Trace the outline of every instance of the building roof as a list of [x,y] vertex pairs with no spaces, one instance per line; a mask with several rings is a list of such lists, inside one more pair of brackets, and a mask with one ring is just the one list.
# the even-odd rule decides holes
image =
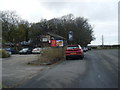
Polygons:
[[55,34],[48,32],[47,33],[47,34],[54,37],[58,39],[65,39],[65,38],[56,34]]

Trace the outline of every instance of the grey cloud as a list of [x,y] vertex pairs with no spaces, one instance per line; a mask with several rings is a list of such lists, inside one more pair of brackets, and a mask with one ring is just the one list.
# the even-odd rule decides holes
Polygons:
[[[113,4],[111,3],[112,4],[105,2],[107,3],[98,3],[100,2],[96,3],[94,3],[90,2],[92,3],[88,3],[74,2],[76,3],[70,2],[44,2],[42,3],[43,7],[44,7],[50,11],[54,11],[56,15],[57,13],[60,14],[57,12],[60,12],[65,9],[69,9],[70,11],[70,13],[72,13],[77,16],[83,16],[91,19],[95,21],[106,21],[117,20],[117,13],[118,15],[116,8],[118,6],[111,5]],[[115,4],[117,5],[117,3]]]
[[[95,21],[104,21],[102,22],[107,21],[117,21],[118,17],[117,19],[118,11],[116,10],[117,8],[115,7],[118,7],[111,4],[103,3],[102,3],[100,4],[96,7],[95,8],[97,9],[93,9],[92,14],[91,12],[90,17]],[[93,6],[95,6],[94,4]],[[116,5],[117,5],[117,4],[116,3]],[[91,10],[92,10],[92,9],[91,8]]]
[[45,8],[50,9],[48,10],[53,10],[57,11],[65,8],[66,7],[66,3],[64,2],[41,2],[41,5]]

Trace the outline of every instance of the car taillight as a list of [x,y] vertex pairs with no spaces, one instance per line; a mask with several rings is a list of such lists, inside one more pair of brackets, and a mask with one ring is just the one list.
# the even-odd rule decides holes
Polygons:
[[81,51],[81,49],[78,49],[78,51]]
[[80,49],[77,50],[81,53],[83,51]]
[[67,50],[64,52],[69,52]]
[[69,53],[69,50],[66,50],[65,53]]
[[69,49],[66,49],[66,51],[69,51]]

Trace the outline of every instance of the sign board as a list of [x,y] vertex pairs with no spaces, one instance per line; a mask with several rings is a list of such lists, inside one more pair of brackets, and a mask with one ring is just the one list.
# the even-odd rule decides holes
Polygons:
[[56,46],[61,47],[63,46],[63,40],[56,40]]
[[56,40],[51,40],[51,47],[56,47]]
[[43,38],[42,39],[43,42],[47,42],[49,40],[46,38],[47,37]]
[[69,40],[72,41],[73,41],[73,31],[69,31],[68,36],[69,34]]

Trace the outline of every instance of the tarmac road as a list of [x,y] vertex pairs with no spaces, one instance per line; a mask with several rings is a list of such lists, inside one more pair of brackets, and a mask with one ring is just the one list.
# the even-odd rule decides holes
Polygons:
[[82,60],[66,60],[59,64],[54,66],[50,69],[44,71],[23,84],[24,85],[19,86],[19,88],[118,88],[118,70],[120,71],[120,69],[118,69],[118,54],[118,50],[94,50],[90,51],[89,50],[86,54],[85,52],[85,58]]

